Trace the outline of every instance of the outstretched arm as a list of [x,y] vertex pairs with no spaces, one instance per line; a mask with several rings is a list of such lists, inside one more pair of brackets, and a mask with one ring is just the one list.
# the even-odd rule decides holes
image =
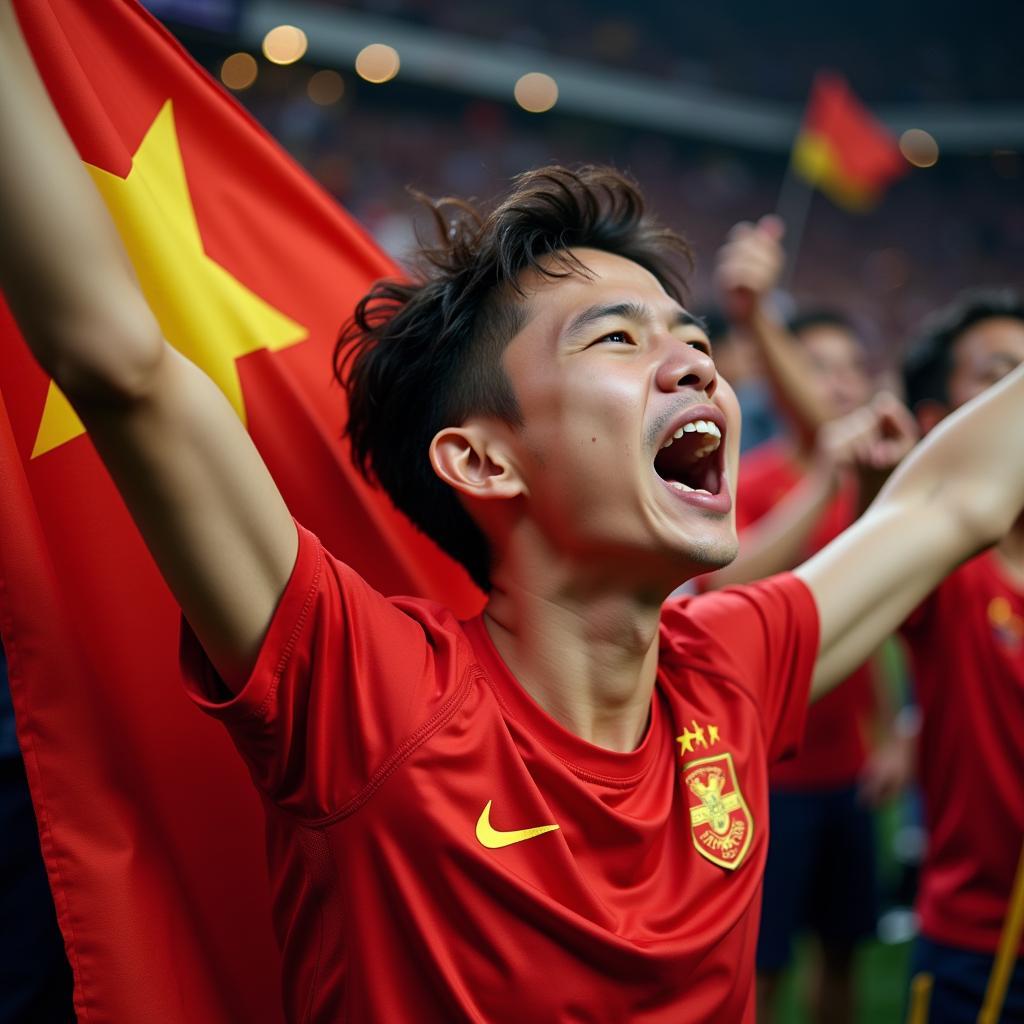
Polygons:
[[245,680],[294,563],[298,539],[285,504],[232,407],[207,376],[167,344],[144,298],[118,235],[43,87],[21,34],[10,0],[0,0],[0,285],[33,355],[72,403],[132,513],[160,569],[213,662],[230,686]]
[[818,604],[821,632],[820,649],[812,696],[820,696],[845,677],[961,562],[1003,537],[1024,509],[1024,371],[1022,365],[993,387],[947,418],[899,466],[863,517],[835,541],[795,571],[811,588]]

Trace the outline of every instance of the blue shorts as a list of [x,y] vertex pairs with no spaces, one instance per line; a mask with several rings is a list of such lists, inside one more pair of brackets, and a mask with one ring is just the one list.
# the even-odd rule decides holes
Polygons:
[[762,912],[757,951],[757,970],[772,973],[783,970],[790,962],[795,937],[805,929],[814,932],[829,949],[848,950],[875,934],[877,918],[876,858],[873,814],[858,801],[856,786],[810,792],[774,790],[770,793],[770,839],[765,873]]
[[[975,1024],[981,1007],[994,959],[991,955],[940,944],[920,936],[914,943],[911,962],[911,977],[922,972],[930,973],[934,979],[927,1024]],[[1018,960],[1008,988],[1007,994],[999,1020],[1001,1024],[1022,1024],[1024,1020],[1024,963]]]

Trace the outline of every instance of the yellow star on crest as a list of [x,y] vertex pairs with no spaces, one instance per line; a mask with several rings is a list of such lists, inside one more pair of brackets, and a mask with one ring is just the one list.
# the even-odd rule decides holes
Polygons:
[[[279,350],[305,340],[309,331],[271,306],[206,255],[192,205],[175,126],[171,101],[167,101],[154,119],[133,156],[131,170],[125,179],[85,164],[107,206],[137,274],[146,299],[168,341],[215,380],[242,420],[246,420],[244,401],[235,359],[259,349]],[[85,428],[60,390],[51,382],[32,454],[33,459],[84,433]]]
[[695,742],[700,746],[707,749],[708,745],[703,727],[699,726],[696,720],[692,720],[691,724],[693,728],[693,734]]
[[675,738],[680,745],[680,756],[688,752],[693,752],[693,741],[697,738],[696,734],[684,728],[684,733]]

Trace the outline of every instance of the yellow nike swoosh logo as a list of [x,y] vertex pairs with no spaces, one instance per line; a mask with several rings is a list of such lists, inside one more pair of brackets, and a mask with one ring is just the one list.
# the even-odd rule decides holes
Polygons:
[[476,823],[476,836],[481,845],[489,849],[497,849],[516,844],[560,828],[559,824],[552,824],[511,831],[500,831],[493,828],[490,822],[490,812],[493,801],[488,801]]

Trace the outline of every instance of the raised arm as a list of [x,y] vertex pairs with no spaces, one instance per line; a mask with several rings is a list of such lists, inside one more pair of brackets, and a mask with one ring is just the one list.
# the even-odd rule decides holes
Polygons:
[[1024,364],[999,383],[943,421],[899,466],[865,514],[847,531],[796,571],[816,596],[821,622],[820,650],[812,696],[819,696],[841,680],[877,646],[951,570],[969,557],[999,540],[1024,511]]
[[765,216],[757,224],[739,223],[731,230],[727,241],[718,253],[715,275],[725,313],[736,329],[744,331],[756,345],[777,402],[789,421],[803,451],[809,454],[814,450],[818,431],[828,421],[828,412],[813,384],[805,354],[793,337],[771,310],[767,300],[776,284],[784,262],[782,245],[783,225],[777,217]]
[[46,94],[21,34],[10,0],[0,0],[0,281],[0,287],[34,356],[71,401],[127,504],[155,560],[206,651],[230,687],[245,679],[294,563],[298,540],[286,506],[231,405],[207,376],[167,344],[143,296],[115,228]]

